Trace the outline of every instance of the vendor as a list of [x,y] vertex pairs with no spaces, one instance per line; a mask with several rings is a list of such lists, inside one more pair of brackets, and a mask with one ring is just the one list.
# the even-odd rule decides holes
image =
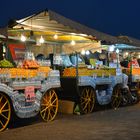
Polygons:
[[136,57],[133,57],[128,64],[128,68],[130,68],[132,64],[132,69],[133,68],[139,68],[139,65],[137,60]]

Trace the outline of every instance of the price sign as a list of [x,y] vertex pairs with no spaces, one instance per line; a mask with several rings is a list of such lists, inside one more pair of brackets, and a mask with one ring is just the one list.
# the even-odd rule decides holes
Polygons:
[[35,100],[34,86],[29,86],[25,88],[25,96],[26,102],[34,102]]

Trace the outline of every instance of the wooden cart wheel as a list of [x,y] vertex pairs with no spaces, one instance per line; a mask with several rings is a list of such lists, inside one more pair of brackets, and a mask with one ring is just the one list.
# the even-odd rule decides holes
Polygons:
[[[122,98],[121,105],[124,106],[128,105],[130,102],[130,95],[127,94],[129,93],[126,93],[122,95]],[[128,90],[128,92],[129,92],[129,91]]]
[[44,95],[41,100],[41,104],[40,113],[41,116],[44,121],[50,121],[54,120],[55,116],[57,115],[58,107],[58,98],[56,93],[54,89],[50,89],[52,90],[48,90]]
[[81,92],[80,101],[80,107],[81,113],[85,114],[90,113],[93,111],[95,104],[96,97],[95,96],[95,90],[93,88],[89,87],[84,87]]
[[6,95],[5,95],[2,93],[0,93],[0,131],[3,131],[8,125],[11,118],[11,107],[10,102]]
[[112,108],[116,109],[117,108],[120,106],[122,99],[122,93],[121,95],[122,90],[121,92],[122,89],[120,85],[118,85],[114,87],[111,99],[111,104]]
[[135,84],[130,86],[131,96],[132,97],[131,104],[135,104],[139,102],[139,98],[140,86],[139,88],[140,84],[139,86],[140,83],[138,82]]

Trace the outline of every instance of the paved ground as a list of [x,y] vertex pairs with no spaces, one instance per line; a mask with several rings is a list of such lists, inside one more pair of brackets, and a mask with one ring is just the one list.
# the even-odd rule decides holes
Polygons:
[[[59,114],[55,120],[55,121],[48,123],[43,122],[37,119],[37,118],[26,120],[20,120],[18,124],[15,125],[14,128],[7,129],[6,131],[0,133],[0,140],[140,140],[140,103],[134,106],[124,107],[117,110],[111,110],[113,109],[108,110],[98,111],[88,115],[65,115]],[[24,127],[23,124],[27,124]]]

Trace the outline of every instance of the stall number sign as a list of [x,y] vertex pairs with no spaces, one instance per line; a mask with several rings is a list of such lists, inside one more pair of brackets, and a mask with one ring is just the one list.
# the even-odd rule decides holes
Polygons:
[[35,100],[34,86],[29,86],[25,88],[25,96],[26,102],[34,102]]

